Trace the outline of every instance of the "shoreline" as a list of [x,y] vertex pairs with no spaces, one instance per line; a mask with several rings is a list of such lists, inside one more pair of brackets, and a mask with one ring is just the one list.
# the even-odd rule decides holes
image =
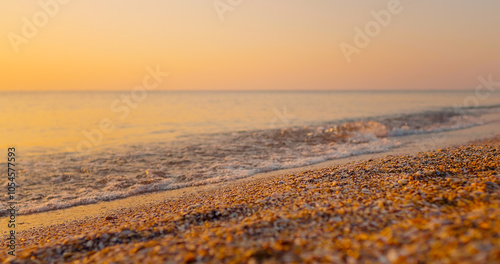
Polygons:
[[[390,150],[386,152],[364,154],[326,161],[315,164],[294,168],[277,170],[273,171],[255,174],[251,176],[236,180],[205,185],[188,187],[177,189],[142,194],[109,201],[102,201],[95,203],[75,206],[62,209],[52,210],[29,214],[18,215],[17,220],[20,224],[16,226],[18,231],[64,223],[70,221],[82,220],[91,217],[105,217],[116,212],[159,203],[167,199],[176,199],[197,192],[207,190],[216,190],[221,187],[232,185],[237,186],[246,182],[256,180],[269,179],[289,174],[295,174],[310,170],[315,170],[338,165],[372,159],[379,158],[390,155],[405,155],[412,154],[422,151],[427,151],[454,146],[467,144],[470,142],[495,137],[500,129],[500,121],[493,121],[485,125],[458,130],[454,130],[440,133],[438,140],[432,138],[434,134],[425,134],[406,136],[402,142],[402,146]],[[0,217],[0,226],[7,226],[8,217]],[[415,142],[419,142],[418,146]]]
[[[307,263],[315,262],[332,263],[380,262],[385,263],[449,262],[490,263],[500,260],[500,137],[472,144],[397,156],[391,155],[295,173],[248,180],[244,184],[232,182],[218,186],[217,193],[208,188],[151,205],[143,203],[137,207],[118,210],[104,217],[94,216],[55,225],[24,230],[18,233],[18,257],[6,259],[5,263],[68,262],[88,263],[128,261],[132,263],[157,262],[180,263],[213,262],[231,263],[274,263],[278,262]],[[5,258],[4,252],[0,252],[0,258]]]

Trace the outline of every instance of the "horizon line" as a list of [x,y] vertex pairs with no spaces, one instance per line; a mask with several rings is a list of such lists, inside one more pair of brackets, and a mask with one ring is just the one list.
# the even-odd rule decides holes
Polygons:
[[[476,89],[424,89],[420,90],[412,89],[375,89],[371,90],[365,89],[356,89],[350,90],[342,89],[320,90],[313,90],[291,89],[289,90],[151,90],[146,92],[464,92],[473,91]],[[11,90],[0,90],[0,93],[49,93],[53,92],[62,93],[69,92],[67,93],[90,92],[101,92],[114,93],[131,92],[131,90],[23,90],[19,91]]]

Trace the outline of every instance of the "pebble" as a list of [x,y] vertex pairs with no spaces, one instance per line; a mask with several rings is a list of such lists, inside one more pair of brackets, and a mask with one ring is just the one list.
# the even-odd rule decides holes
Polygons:
[[398,180],[398,183],[402,185],[405,185],[409,183],[410,182],[406,179],[400,179],[402,180]]
[[28,229],[17,234],[18,250],[16,258],[9,258],[5,250],[0,251],[0,261],[7,263],[287,263],[498,263],[500,257],[500,141],[498,138],[465,146],[461,146],[406,156],[389,156],[364,162],[351,163],[294,174],[231,184],[214,189],[189,193],[160,203],[116,212],[104,218],[92,217],[59,225]]

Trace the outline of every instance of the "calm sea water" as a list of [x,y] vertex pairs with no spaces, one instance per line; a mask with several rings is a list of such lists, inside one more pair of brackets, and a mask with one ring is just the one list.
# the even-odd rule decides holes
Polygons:
[[[455,130],[485,124],[483,116],[500,110],[500,96],[496,93],[487,98],[478,99],[473,92],[151,92],[142,100],[136,102],[129,92],[42,92],[38,93],[0,93],[0,131],[1,147],[17,146],[21,171],[18,181],[22,213],[42,211],[135,195],[142,193],[237,179],[265,171],[302,166],[342,157],[366,153],[383,152],[399,146],[401,137],[408,135]],[[471,99],[477,99],[478,107],[469,107],[463,104],[473,105]],[[6,203],[8,197],[2,197],[2,203]]]

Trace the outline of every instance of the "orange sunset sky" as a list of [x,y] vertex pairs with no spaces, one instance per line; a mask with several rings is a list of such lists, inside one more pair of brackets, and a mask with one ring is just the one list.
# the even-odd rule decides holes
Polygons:
[[[162,69],[171,74],[159,89],[164,90],[378,90],[406,89],[419,90],[456,89],[474,89],[478,84],[478,76],[492,74],[494,79],[500,79],[500,0],[482,1],[408,1],[263,0],[219,1],[168,0],[2,0],[0,4],[0,69],[1,91],[76,90],[128,90],[140,83],[148,65],[160,64]],[[397,5],[399,11],[390,15],[387,25],[382,25],[367,45],[351,55],[349,64],[339,44],[355,45],[355,26],[364,31],[367,23],[376,22],[373,13],[386,14],[389,5]],[[36,33],[26,36],[26,27],[36,29]]]

